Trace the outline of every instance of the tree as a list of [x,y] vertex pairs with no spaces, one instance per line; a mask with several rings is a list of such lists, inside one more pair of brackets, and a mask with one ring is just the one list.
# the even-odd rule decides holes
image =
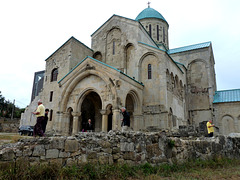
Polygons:
[[20,108],[16,107],[13,103],[8,100],[6,100],[4,96],[1,94],[1,90],[0,93],[0,117],[4,117],[9,118],[11,117],[12,110],[14,110],[13,117],[15,118],[19,118],[21,117],[21,113],[24,112],[25,109],[24,108]]

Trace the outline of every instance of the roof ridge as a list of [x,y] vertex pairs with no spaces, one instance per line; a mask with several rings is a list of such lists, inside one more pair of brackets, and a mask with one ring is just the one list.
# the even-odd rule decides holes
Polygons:
[[209,42],[206,42],[195,44],[184,46],[176,48],[170,49],[166,52],[168,52],[168,54],[172,54],[180,52],[188,51],[197,49],[204,48],[210,46],[211,42],[212,41],[207,41]]
[[240,92],[240,88],[238,89],[230,89],[224,90],[214,91],[217,92],[221,92],[230,91],[234,91],[239,90]]

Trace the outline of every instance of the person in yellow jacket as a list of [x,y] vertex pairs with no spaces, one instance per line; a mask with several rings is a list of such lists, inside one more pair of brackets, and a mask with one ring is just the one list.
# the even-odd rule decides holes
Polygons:
[[213,137],[214,130],[214,126],[216,125],[212,124],[212,120],[209,120],[206,125],[207,125],[208,135],[208,137]]
[[33,136],[37,137],[36,136],[38,135],[41,136],[45,136],[42,128],[42,123],[44,120],[45,112],[45,108],[42,103],[42,100],[38,100],[38,106],[36,111],[35,112],[31,112],[35,115],[36,115],[37,118],[35,126],[34,125]]

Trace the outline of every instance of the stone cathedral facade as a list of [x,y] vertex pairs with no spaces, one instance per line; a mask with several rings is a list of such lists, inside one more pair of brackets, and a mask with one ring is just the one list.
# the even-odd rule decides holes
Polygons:
[[[75,134],[83,129],[88,119],[92,119],[95,131],[106,131],[120,129],[120,124],[121,115],[119,109],[124,105],[131,116],[131,127],[134,131],[145,129],[149,126],[155,126],[164,129],[176,129],[181,125],[191,125],[198,126],[200,122],[215,118],[214,111],[214,97],[216,90],[216,85],[214,65],[215,64],[212,46],[211,42],[207,42],[171,49],[169,47],[168,33],[169,25],[165,18],[157,11],[149,7],[139,13],[135,20],[116,15],[111,17],[91,35],[91,48],[85,45],[74,37],[69,39],[46,59],[46,66],[45,70],[38,73],[34,80],[32,100],[22,116],[21,123],[23,124],[34,125],[37,119],[30,113],[36,109],[38,100],[42,99],[43,103],[50,111],[47,130],[54,130],[62,134],[67,135]],[[240,114],[236,114],[236,121]],[[41,87],[41,91],[35,91]]]

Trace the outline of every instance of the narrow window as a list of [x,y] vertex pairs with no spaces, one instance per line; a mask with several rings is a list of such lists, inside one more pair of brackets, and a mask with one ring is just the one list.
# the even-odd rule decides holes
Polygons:
[[115,41],[113,41],[113,55],[115,55]]
[[50,94],[50,100],[48,101],[52,102],[53,96],[53,91],[51,91]]
[[50,113],[50,117],[49,121],[52,121],[53,111],[51,108]]
[[149,26],[149,33],[152,38],[152,32],[151,23]]
[[53,81],[57,81],[58,71],[58,69],[56,68],[52,70],[51,77],[51,83]]
[[165,42],[165,28],[163,26],[163,42]]
[[159,41],[159,25],[157,25],[157,41]]
[[148,79],[152,79],[152,71],[151,64],[148,64]]

